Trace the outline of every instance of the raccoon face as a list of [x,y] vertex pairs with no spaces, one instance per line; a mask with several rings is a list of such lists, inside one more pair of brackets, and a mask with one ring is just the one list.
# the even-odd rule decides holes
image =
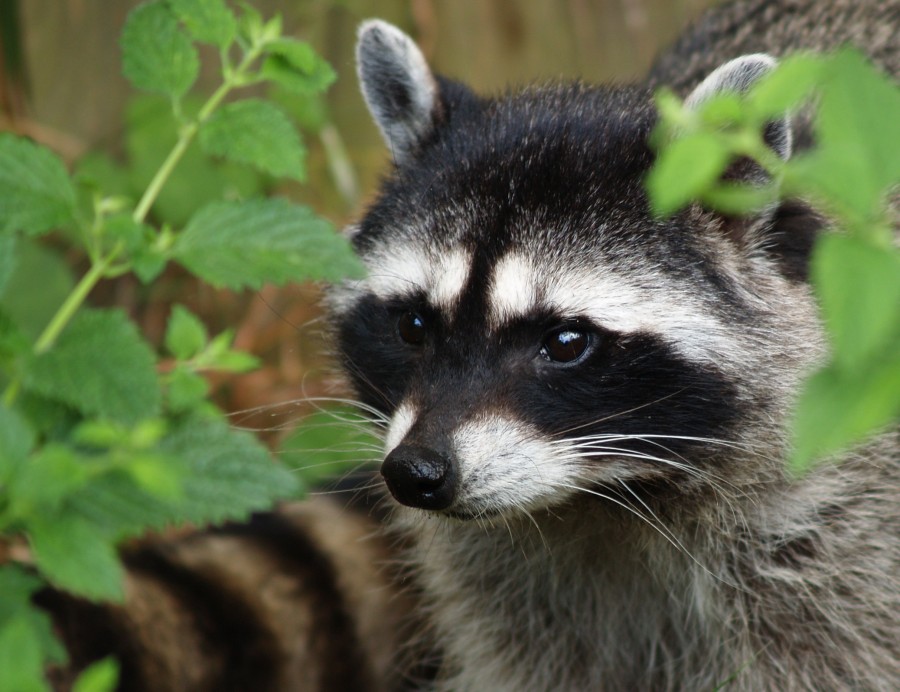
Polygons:
[[[395,171],[351,237],[369,272],[365,281],[341,288],[333,298],[344,365],[364,402],[390,417],[382,475],[399,503],[463,519],[497,517],[547,508],[596,492],[699,492],[759,442],[759,459],[772,457],[780,421],[800,371],[814,351],[815,333],[795,326],[813,314],[805,286],[787,276],[773,252],[772,218],[727,220],[695,207],[663,222],[650,216],[642,182],[654,156],[645,143],[656,119],[650,94],[639,88],[591,88],[578,85],[537,88],[494,100],[481,99],[458,84],[433,76],[412,41],[392,26],[370,21],[361,27],[358,58],[363,94],[395,157]],[[768,57],[752,56],[727,64],[694,93],[698,101],[721,88],[742,88],[770,64]],[[789,124],[773,125],[773,146],[786,157],[790,151]],[[749,478],[762,473],[751,464],[744,471]]]

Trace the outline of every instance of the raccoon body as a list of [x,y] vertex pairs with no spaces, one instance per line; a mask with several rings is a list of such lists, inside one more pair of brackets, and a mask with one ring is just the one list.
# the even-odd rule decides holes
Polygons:
[[[725,217],[695,205],[664,221],[652,217],[642,182],[654,158],[647,140],[656,120],[651,90],[668,83],[695,104],[722,90],[745,90],[785,53],[855,42],[895,79],[900,68],[899,0],[752,0],[715,8],[658,60],[645,84],[633,86],[542,85],[488,99],[433,73],[411,39],[383,21],[366,22],[360,30],[357,56],[363,94],[395,162],[372,206],[349,232],[369,275],[335,289],[329,300],[341,362],[364,407],[385,418],[385,532],[378,512],[338,512],[330,499],[282,508],[253,522],[144,543],[129,550],[126,604],[105,609],[50,591],[41,595],[73,655],[73,669],[112,651],[121,657],[124,689],[191,689],[515,691],[569,690],[900,690],[900,440],[893,430],[796,480],[785,475],[787,421],[801,381],[826,355],[825,337],[806,276],[810,247],[826,222],[803,203],[791,202],[747,218]],[[804,122],[785,118],[769,125],[766,141],[783,158],[810,141]],[[735,178],[758,179],[761,171],[744,162],[730,172]]]
[[[364,96],[396,160],[392,174],[352,236],[369,276],[334,296],[343,363],[366,404],[390,415],[382,474],[398,505],[391,524],[414,541],[408,556],[420,581],[432,635],[442,658],[436,690],[556,690],[715,689],[897,689],[900,685],[900,524],[898,439],[893,432],[798,481],[785,476],[786,423],[801,380],[823,357],[826,343],[804,270],[812,240],[824,222],[798,202],[738,220],[694,206],[665,221],[652,218],[642,183],[654,157],[646,142],[656,119],[648,87],[537,86],[489,100],[431,73],[413,42],[392,26],[374,20],[361,27],[357,59]],[[717,65],[703,80],[674,80],[695,104],[723,90],[744,90],[775,64],[767,54],[723,55],[734,18],[744,17],[734,42],[739,50],[822,48],[867,36],[885,66],[897,67],[899,3],[756,2],[740,4],[708,19],[654,67],[651,84],[710,61],[694,51],[713,46]],[[768,144],[782,157],[791,156],[795,125],[787,118],[768,127]],[[761,174],[745,164],[734,176],[752,180]],[[779,24],[810,29],[791,38]]]

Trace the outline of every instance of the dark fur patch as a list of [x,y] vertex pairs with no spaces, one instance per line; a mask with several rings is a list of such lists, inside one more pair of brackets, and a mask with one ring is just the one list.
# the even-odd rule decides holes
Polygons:
[[[227,535],[238,536],[267,551],[283,569],[284,573],[295,575],[298,584],[313,607],[314,622],[310,629],[312,638],[310,646],[311,657],[320,662],[322,674],[319,684],[322,690],[364,691],[371,688],[370,673],[342,594],[339,588],[335,569],[327,555],[317,548],[307,535],[276,513],[255,514],[248,524],[230,524],[214,531]],[[243,689],[261,689],[258,683]]]
[[277,690],[279,686],[279,672],[283,664],[283,656],[273,632],[239,589],[230,585],[227,575],[211,570],[207,571],[195,569],[182,564],[163,546],[153,545],[123,555],[125,565],[131,570],[156,580],[181,602],[185,612],[190,614],[196,629],[205,642],[204,651],[220,665],[213,669],[205,687],[209,690]]

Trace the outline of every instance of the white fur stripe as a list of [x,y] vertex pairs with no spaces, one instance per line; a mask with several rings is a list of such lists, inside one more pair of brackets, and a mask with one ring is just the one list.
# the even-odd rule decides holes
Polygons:
[[459,247],[437,255],[409,247],[404,247],[397,250],[376,252],[366,259],[369,275],[363,286],[383,300],[406,297],[418,292],[424,292],[432,305],[447,312],[448,316],[452,313],[468,280],[472,263],[472,255]]
[[385,455],[397,447],[412,427],[416,420],[418,415],[415,409],[407,401],[398,407],[393,416],[387,431],[385,439]]
[[493,275],[489,291],[490,326],[495,329],[512,320],[543,310],[556,312],[562,317],[585,317],[601,327],[623,334],[646,333],[657,335],[689,359],[721,364],[733,341],[723,324],[715,318],[698,298],[674,291],[672,285],[650,268],[639,272],[630,267],[628,275],[609,267],[590,270],[575,268],[562,269],[547,262],[542,267],[536,260],[517,252],[512,252],[501,259]]

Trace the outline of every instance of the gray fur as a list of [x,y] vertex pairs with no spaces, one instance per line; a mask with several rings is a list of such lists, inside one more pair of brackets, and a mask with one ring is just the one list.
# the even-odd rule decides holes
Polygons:
[[378,20],[371,20],[361,25],[358,33],[357,54],[358,73],[364,97],[371,112],[396,160],[400,161],[411,152],[431,128],[438,108],[436,83],[419,49],[412,40],[393,26]]
[[[684,213],[701,249],[697,256],[722,278],[714,287],[693,264],[659,259],[663,241],[643,238],[629,209],[596,204],[578,218],[546,218],[541,209],[514,209],[502,217],[520,266],[543,267],[548,283],[502,304],[471,333],[447,336],[470,344],[458,350],[471,360],[519,314],[544,298],[559,309],[560,296],[581,295],[579,310],[569,310],[633,338],[651,332],[701,373],[713,370],[728,382],[743,419],[727,439],[706,439],[687,457],[668,453],[663,440],[654,465],[605,439],[546,435],[516,418],[502,402],[503,389],[483,384],[491,364],[473,372],[463,391],[453,391],[432,375],[448,364],[427,360],[394,408],[386,452],[407,440],[420,445],[442,433],[459,458],[460,490],[449,513],[397,507],[392,526],[413,543],[408,555],[442,661],[436,691],[512,690],[900,690],[900,435],[893,430],[797,480],[785,474],[788,420],[803,377],[822,361],[827,346],[810,286],[784,274],[764,248],[765,223],[753,224],[753,237],[728,237],[721,218],[697,207]],[[654,68],[652,84],[670,82],[697,102],[723,88],[742,90],[770,66],[767,58],[750,56],[713,68],[742,54],[824,48],[863,37],[882,65],[898,67],[899,43],[887,44],[881,18],[898,16],[900,2],[752,1],[718,9]],[[477,184],[466,198],[445,200],[423,183],[424,195],[385,206],[403,217],[363,225],[357,243],[371,277],[341,293],[335,309],[345,320],[364,299],[424,295],[431,309],[460,322],[465,290],[483,242],[485,210]],[[416,146],[434,124],[432,108],[400,109],[396,132],[378,86],[386,81],[427,92],[398,58],[407,42],[374,45],[364,29],[360,49],[363,92],[389,142],[405,153],[391,193],[419,182],[403,168],[416,162]],[[504,115],[587,102],[582,91],[546,88],[492,103],[487,127],[502,131]],[[791,154],[788,121],[773,146],[783,157]],[[465,172],[476,171],[485,153],[476,149],[466,153]],[[454,252],[471,264],[467,273],[441,260]],[[434,171],[434,183],[454,185],[453,169]],[[497,278],[479,304],[487,306],[505,283]],[[494,269],[513,253],[504,246],[489,258]],[[453,163],[455,139],[439,152]],[[600,194],[587,178],[583,194]],[[533,160],[512,161],[527,171]],[[451,365],[464,370],[465,357]]]

